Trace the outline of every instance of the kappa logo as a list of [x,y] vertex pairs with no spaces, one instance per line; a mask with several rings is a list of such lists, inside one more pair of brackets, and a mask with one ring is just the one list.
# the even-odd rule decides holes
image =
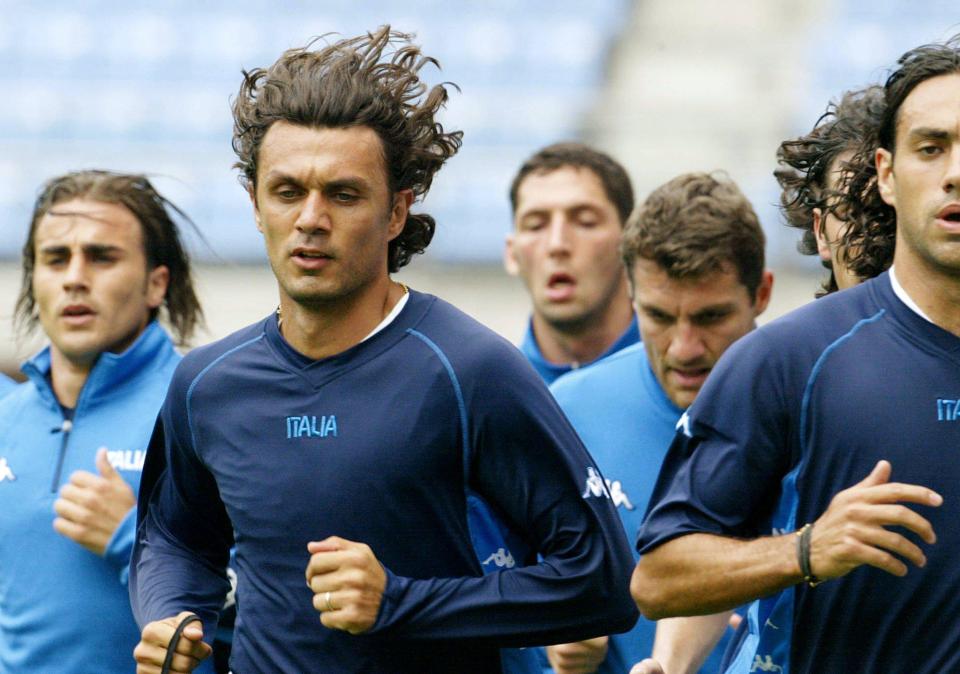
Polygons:
[[512,554],[506,549],[501,547],[487,558],[482,564],[486,566],[492,563],[499,568],[513,568],[516,564]]
[[107,450],[107,457],[110,464],[117,470],[142,472],[146,456],[146,450]]
[[611,495],[607,486],[604,480],[595,467],[587,467],[587,475],[585,491],[582,495],[583,498],[596,497],[598,498],[603,497],[610,499]]
[[783,672],[783,667],[778,665],[773,662],[771,655],[767,654],[763,659],[760,655],[754,655],[754,660],[751,667],[750,672]]
[[303,415],[301,416],[289,416],[285,417],[287,439],[293,439],[303,437],[310,437],[325,438],[329,436],[338,437],[338,431],[336,415],[328,415],[315,416]]
[[15,481],[16,477],[9,465],[5,457],[0,457],[0,482],[7,481]]

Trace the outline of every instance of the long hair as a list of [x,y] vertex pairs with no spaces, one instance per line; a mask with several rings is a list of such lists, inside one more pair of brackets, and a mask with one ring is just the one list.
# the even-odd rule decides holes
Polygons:
[[956,35],[943,43],[923,45],[907,52],[898,60],[898,67],[889,76],[884,86],[886,106],[879,125],[861,147],[851,163],[854,168],[849,174],[841,188],[843,209],[853,226],[847,228],[841,239],[841,246],[853,253],[848,261],[849,268],[863,278],[874,277],[892,264],[896,235],[896,214],[894,208],[883,201],[877,188],[875,153],[878,147],[895,154],[897,125],[902,104],[917,85],[930,78],[960,72],[960,35]]
[[[818,250],[816,238],[813,228],[814,209],[820,209],[822,214],[831,213],[845,221],[850,217],[845,203],[836,190],[828,190],[828,180],[833,171],[839,169],[841,177],[836,184],[843,185],[844,176],[857,170],[858,152],[869,138],[875,137],[885,106],[883,90],[878,86],[871,86],[860,90],[846,92],[839,102],[831,102],[810,133],[781,143],[777,151],[778,167],[774,174],[781,187],[780,205],[787,224],[803,231],[797,249],[804,255],[815,255]],[[831,272],[818,296],[837,290],[835,275]],[[843,250],[844,260],[838,262],[848,264],[851,253],[856,257],[857,251]],[[838,165],[837,160],[848,152],[850,157]]]
[[36,199],[26,242],[22,250],[22,270],[21,287],[14,314],[15,322],[23,332],[28,333],[35,329],[39,321],[32,284],[36,261],[35,238],[38,222],[57,204],[79,199],[122,205],[128,209],[140,223],[148,269],[165,266],[169,269],[169,284],[161,307],[151,311],[150,318],[156,319],[162,307],[178,344],[186,344],[197,326],[203,323],[203,312],[194,289],[189,256],[181,240],[174,216],[195,227],[186,214],[157,191],[144,175],[115,173],[103,170],[86,170],[66,174],[52,179],[45,184]]
[[[247,71],[233,105],[234,123],[233,145],[243,185],[255,190],[260,146],[270,126],[278,120],[305,126],[339,128],[366,126],[376,132],[382,143],[390,191],[410,189],[418,200],[427,193],[435,173],[461,147],[462,131],[445,132],[435,117],[449,97],[444,84],[428,88],[418,74],[427,65],[439,66],[434,58],[423,55],[418,47],[411,43],[412,36],[383,27],[364,36],[342,40],[312,51],[315,41],[302,48],[288,50],[270,68]],[[391,273],[406,265],[414,254],[422,253],[432,240],[436,224],[430,215],[409,213],[402,232],[389,245],[388,266]]]

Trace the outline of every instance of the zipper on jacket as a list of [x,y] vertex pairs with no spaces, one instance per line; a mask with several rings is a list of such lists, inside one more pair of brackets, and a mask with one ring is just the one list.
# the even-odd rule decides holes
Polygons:
[[56,494],[60,480],[69,436],[72,429],[73,423],[70,419],[65,419],[59,428],[55,428],[50,431],[54,433],[58,432],[62,433],[62,437],[58,459],[51,487],[51,492]]

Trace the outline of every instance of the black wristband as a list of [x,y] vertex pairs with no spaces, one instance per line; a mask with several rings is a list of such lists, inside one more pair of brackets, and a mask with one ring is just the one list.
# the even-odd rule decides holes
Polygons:
[[809,522],[796,532],[797,536],[797,553],[798,561],[802,577],[802,581],[807,583],[810,587],[814,587],[823,581],[814,575],[811,569],[810,560],[810,539],[813,525]]
[[169,674],[170,669],[177,645],[184,630],[188,625],[194,622],[202,622],[200,618],[194,614],[190,614],[183,619],[177,627],[168,645],[164,662],[161,669],[161,674]]

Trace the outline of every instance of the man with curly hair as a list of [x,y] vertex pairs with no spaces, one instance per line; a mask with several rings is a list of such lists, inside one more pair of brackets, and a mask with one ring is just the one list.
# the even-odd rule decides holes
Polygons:
[[[874,139],[885,107],[883,89],[876,85],[861,90],[846,92],[838,103],[831,102],[810,133],[781,143],[777,155],[780,166],[774,173],[782,189],[781,206],[788,225],[803,230],[798,247],[801,253],[808,255],[818,254],[830,273],[817,296],[849,287],[883,272],[892,262],[895,224],[890,210],[874,226],[887,234],[876,239],[870,252],[874,257],[873,263],[857,272],[851,267],[860,256],[862,246],[852,248],[840,245],[845,233],[862,236],[863,225],[851,220],[847,204],[852,198],[846,188],[853,176],[864,171],[872,172],[872,152],[876,145]],[[876,180],[864,184],[861,189],[869,193],[876,193]]]
[[[862,228],[856,238],[844,233],[840,245],[857,251],[855,274],[879,260],[875,244],[883,235],[872,227],[889,221],[872,201],[879,200],[896,215],[894,265],[874,278],[810,304],[745,336],[728,350],[683,419],[660,474],[637,546],[641,556],[630,589],[646,617],[710,614],[751,600],[746,631],[735,650],[728,650],[725,672],[910,672],[920,674],[960,671],[960,567],[956,563],[960,532],[957,504],[960,368],[956,367],[960,344],[960,34],[946,43],[921,46],[904,54],[884,85],[885,106],[873,146],[874,169],[856,173],[848,183],[850,222]],[[865,189],[872,174],[877,189]]]
[[[432,61],[404,36],[385,27],[369,35],[287,52],[271,67],[247,72],[234,105],[234,149],[279,288],[280,309],[260,322],[188,355],[175,376],[147,457],[130,594],[143,632],[135,654],[139,672],[157,672],[167,657],[173,672],[189,672],[210,652],[202,637],[211,634],[226,585],[223,572],[230,546],[236,543],[238,614],[231,665],[235,672],[497,672],[503,669],[501,649],[586,638],[630,628],[637,615],[624,591],[632,558],[607,490],[585,490],[598,470],[542,382],[516,349],[445,302],[391,280],[392,274],[428,245],[436,225],[430,215],[410,213],[413,203],[427,192],[436,170],[459,149],[461,133],[445,131],[434,117],[447,97],[443,85],[427,88],[417,73]],[[478,513],[501,534],[504,546],[492,553],[477,544]]]

